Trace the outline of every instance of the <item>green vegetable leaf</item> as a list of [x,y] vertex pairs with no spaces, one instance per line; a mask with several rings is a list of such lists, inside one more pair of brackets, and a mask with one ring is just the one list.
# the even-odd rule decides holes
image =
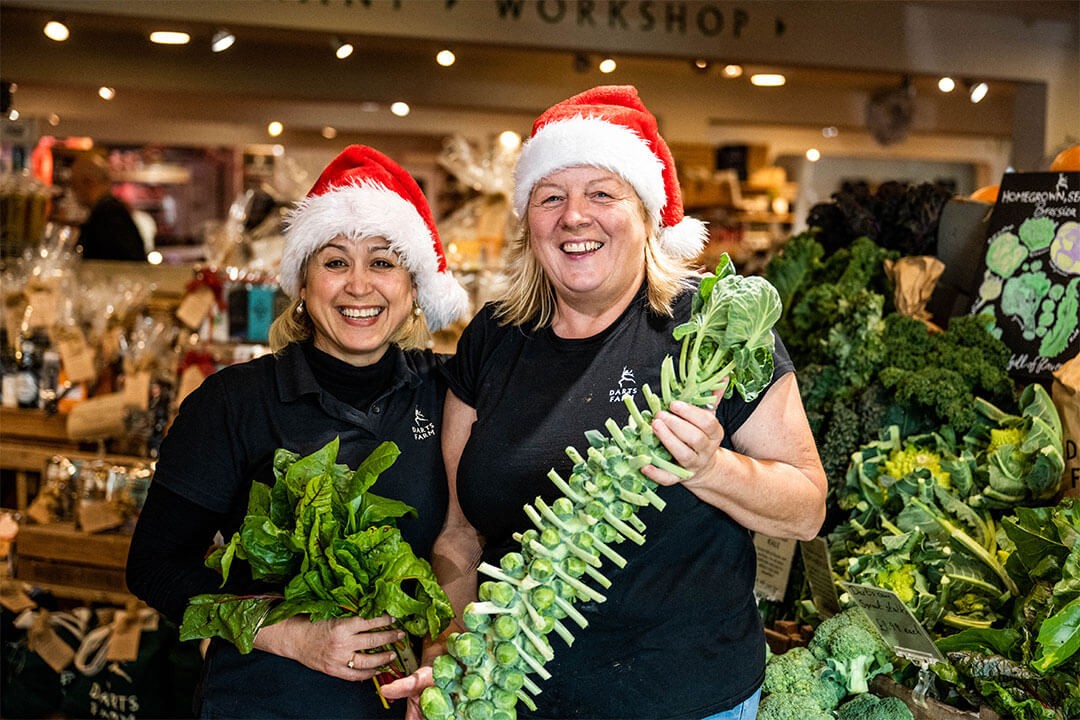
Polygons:
[[1037,639],[1038,652],[1031,666],[1040,672],[1044,673],[1066,661],[1080,649],[1080,597],[1072,601],[1058,612],[1044,621],[1040,627]]

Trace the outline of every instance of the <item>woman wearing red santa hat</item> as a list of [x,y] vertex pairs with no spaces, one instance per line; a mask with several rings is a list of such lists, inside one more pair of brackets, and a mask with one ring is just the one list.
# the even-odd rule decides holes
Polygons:
[[[272,354],[218,371],[186,398],[164,441],[150,491],[134,534],[126,571],[129,589],[178,624],[192,595],[217,592],[248,593],[258,584],[231,576],[223,591],[219,576],[202,565],[216,532],[229,539],[240,526],[254,479],[273,485],[273,457],[279,447],[307,456],[339,436],[338,462],[354,467],[384,441],[395,441],[402,454],[378,479],[379,493],[416,507],[418,517],[399,520],[401,531],[418,556],[426,557],[443,522],[448,496],[437,433],[446,388],[436,372],[442,360],[424,348],[429,329],[440,328],[468,311],[467,294],[449,273],[431,212],[418,185],[395,161],[370,148],[352,145],[333,160],[289,217],[280,274],[280,286],[293,301],[271,327]],[[388,714],[369,679],[394,657],[390,652],[367,652],[401,638],[399,630],[385,630],[391,618],[315,621],[299,616],[261,629],[255,637],[255,650],[246,656],[219,638],[210,642],[197,701],[200,717],[391,717],[405,712],[401,705]]]
[[[662,358],[679,353],[671,330],[688,319],[697,276],[691,265],[707,238],[702,222],[684,216],[674,162],[652,116],[631,86],[597,87],[555,105],[539,117],[516,165],[514,203],[524,229],[510,252],[508,292],[473,318],[445,369],[450,387],[444,416],[443,445],[451,492],[447,524],[435,545],[432,562],[458,613],[476,594],[478,560],[494,563],[517,544],[512,535],[531,526],[521,509],[539,495],[552,502],[559,492],[544,475],[550,467],[568,478],[573,470],[564,448],[579,445],[584,431],[602,427],[627,394],[646,384],[658,388]],[[667,509],[648,513],[649,542],[625,550],[626,567],[613,571],[606,602],[579,605],[589,625],[573,645],[556,647],[532,715],[549,718],[754,718],[763,677],[765,641],[754,595],[755,561],[751,532],[790,538],[814,538],[824,520],[826,480],[801,403],[790,358],[778,342],[773,383],[752,403],[733,398],[719,402],[714,412],[677,402],[652,421],[654,433],[682,466],[695,474],[685,480],[651,465],[642,472],[658,483]],[[425,669],[383,691],[388,695],[414,693],[429,680]]]

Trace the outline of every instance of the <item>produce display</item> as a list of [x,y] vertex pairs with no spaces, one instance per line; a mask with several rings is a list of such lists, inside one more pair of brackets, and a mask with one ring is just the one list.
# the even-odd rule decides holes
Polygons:
[[[882,243],[868,232],[878,225],[866,215],[883,207],[840,195],[834,208],[819,208],[808,231],[794,237],[764,271],[786,302],[778,328],[800,372],[800,390],[830,483],[829,516],[825,527],[835,579],[893,590],[929,633],[948,662],[932,665],[930,696],[961,709],[988,706],[1006,717],[1047,720],[1080,717],[1080,501],[1059,495],[1063,464],[1062,424],[1043,385],[1016,386],[1009,373],[1010,350],[996,335],[992,317],[969,315],[948,318],[943,330],[896,312],[884,263],[910,252],[934,253],[930,229],[904,234],[906,244]],[[1058,232],[1038,219],[1019,226],[1016,234],[992,245],[991,267],[1023,261],[1028,249],[1055,243]],[[856,696],[827,710],[837,717],[895,717],[879,701]],[[917,683],[918,667],[899,658],[888,675],[911,688]],[[760,718],[788,717],[771,713],[779,701],[764,698]],[[822,622],[810,642],[821,644]],[[929,193],[908,193],[904,197],[933,198]],[[1018,296],[1017,312],[1027,312],[1023,298]],[[1057,313],[1031,322],[1057,321]]]
[[[246,654],[253,649],[254,636],[260,628],[305,613],[313,621],[358,615],[369,619],[390,613],[396,624],[413,636],[438,636],[454,613],[427,560],[416,557],[396,526],[396,519],[416,511],[401,501],[381,497],[369,491],[381,473],[395,462],[400,452],[394,442],[383,443],[354,470],[336,462],[339,443],[337,438],[307,457],[279,448],[274,459],[274,486],[253,482],[243,525],[225,545],[212,552],[205,564],[221,572],[224,586],[236,562],[247,562],[253,579],[284,584],[284,592],[253,595],[205,594],[191,598],[180,628],[180,640],[221,637]],[[400,660],[394,670],[405,674],[406,668]]]
[[504,554],[497,567],[482,563],[478,570],[492,579],[479,585],[478,600],[467,607],[462,619],[467,631],[448,636],[447,653],[433,662],[434,685],[421,695],[421,709],[428,720],[453,718],[507,720],[514,718],[518,701],[535,710],[534,696],[543,690],[530,674],[542,680],[551,676],[544,666],[556,653],[548,636],[553,632],[569,645],[576,640],[564,619],[584,629],[587,621],[573,605],[580,600],[604,602],[603,589],[611,585],[601,571],[604,560],[621,567],[627,562],[613,546],[625,541],[644,544],[646,526],[636,513],[642,506],[665,507],[652,482],[639,471],[648,463],[686,477],[651,431],[651,418],[676,399],[704,407],[716,401],[712,394],[724,387],[725,398],[737,392],[746,401],[753,400],[772,379],[774,338],[772,328],[782,311],[776,290],[763,278],[739,276],[726,255],[714,272],[701,280],[688,321],[674,329],[674,338],[683,341],[679,358],[664,358],[659,395],[643,385],[647,408],[639,408],[631,397],[623,398],[630,413],[627,426],[608,419],[605,434],[597,429],[586,432],[589,448],[584,455],[571,446],[566,452],[575,463],[569,479],[550,471],[549,476],[562,495],[549,505],[540,498],[523,509],[535,527],[515,535],[521,550]]

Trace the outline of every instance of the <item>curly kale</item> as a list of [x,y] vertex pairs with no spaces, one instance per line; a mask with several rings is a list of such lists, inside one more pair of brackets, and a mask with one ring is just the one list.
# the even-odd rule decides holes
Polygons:
[[865,183],[844,184],[840,192],[833,194],[831,203],[823,203],[813,206],[808,215],[808,227],[819,229],[822,246],[830,252],[846,247],[856,238],[862,236],[869,237],[882,247],[897,251],[903,255],[932,255],[936,253],[937,230],[942,210],[953,194],[938,184],[926,183],[911,185],[895,182],[881,184],[873,194]]
[[829,672],[825,663],[814,655],[807,647],[795,646],[780,654],[774,655],[767,661],[762,689],[765,694],[780,693],[792,693],[812,698],[821,709],[832,710],[847,694],[845,687],[837,681],[833,673]]

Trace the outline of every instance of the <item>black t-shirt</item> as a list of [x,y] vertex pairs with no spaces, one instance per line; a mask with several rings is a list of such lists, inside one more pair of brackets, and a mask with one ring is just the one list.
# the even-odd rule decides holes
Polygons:
[[[612,581],[604,603],[585,602],[577,606],[590,622],[585,630],[569,625],[577,640],[571,647],[553,639],[555,658],[546,666],[554,676],[539,682],[538,718],[638,718],[703,717],[729,708],[750,696],[762,682],[765,642],[753,592],[756,562],[751,533],[680,486],[658,489],[668,504],[662,513],[648,506],[638,513],[647,526],[645,545],[624,542],[615,549],[629,561],[624,569],[605,561],[602,572]],[[659,393],[660,362],[668,354],[677,358],[680,345],[672,337],[672,329],[690,316],[691,291],[678,298],[672,319],[650,313],[643,293],[607,330],[587,339],[562,340],[550,330],[498,325],[489,304],[464,331],[456,354],[444,367],[451,390],[478,413],[458,468],[457,491],[465,516],[485,538],[484,560],[496,565],[505,552],[519,548],[511,533],[532,527],[521,508],[541,495],[549,503],[560,495],[545,474],[553,467],[566,479],[573,465],[563,450],[569,445],[585,451],[584,430],[602,429],[609,416],[623,427],[629,414],[621,398],[629,393],[645,408],[641,387],[646,384]],[[717,414],[726,431],[724,446],[757,406],[735,396],[718,404]],[[781,343],[777,343],[774,378],[794,369]]]
[[106,194],[94,205],[87,219],[80,228],[79,243],[83,248],[83,258],[88,259],[146,261],[145,247],[142,238],[128,208],[118,199],[110,194]]
[[[427,351],[402,351],[392,345],[394,367],[389,385],[363,410],[352,407],[319,387],[301,345],[293,344],[277,356],[270,355],[224,369],[208,377],[184,402],[164,441],[151,490],[157,485],[225,519],[220,531],[227,540],[243,521],[250,485],[255,479],[273,485],[272,461],[276,449],[283,447],[306,456],[340,436],[338,462],[354,468],[383,441],[394,441],[402,452],[394,464],[379,477],[371,491],[403,501],[417,509],[418,517],[401,519],[397,525],[418,556],[427,557],[444,520],[448,495],[437,430],[441,420],[445,388],[436,369],[442,359]],[[208,654],[201,693],[203,717],[381,718],[403,716],[405,703],[394,703],[390,712],[384,710],[371,682],[351,683],[306,668],[297,662],[257,650],[243,657],[231,644],[215,639]],[[245,592],[257,587],[234,568],[227,588],[175,588],[187,597],[202,592]]]

